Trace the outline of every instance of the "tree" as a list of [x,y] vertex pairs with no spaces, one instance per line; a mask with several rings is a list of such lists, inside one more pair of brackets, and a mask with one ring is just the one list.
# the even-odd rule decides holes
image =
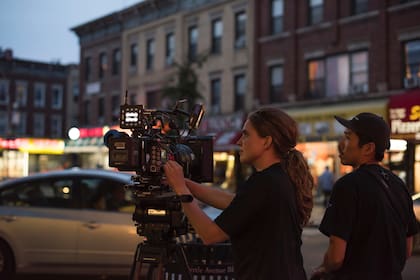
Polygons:
[[171,104],[175,104],[179,100],[186,99],[188,104],[186,109],[190,111],[192,107],[198,100],[203,99],[203,97],[200,92],[200,82],[198,76],[196,72],[196,68],[201,68],[203,64],[207,59],[207,55],[200,55],[193,61],[187,59],[184,63],[180,64],[176,62],[174,64],[177,69],[173,77],[171,77],[167,86],[162,89],[162,97],[170,100]]

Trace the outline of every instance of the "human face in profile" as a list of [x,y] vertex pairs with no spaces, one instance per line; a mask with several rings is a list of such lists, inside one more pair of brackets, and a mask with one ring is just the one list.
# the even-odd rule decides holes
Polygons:
[[340,159],[342,164],[345,165],[349,165],[355,168],[357,168],[361,163],[362,157],[363,147],[359,147],[359,138],[357,134],[353,131],[349,129],[346,129],[344,133],[344,137],[341,144],[341,151],[339,146]]
[[240,147],[240,163],[250,164],[254,166],[254,167],[258,169],[258,163],[266,150],[264,147],[264,144],[266,140],[266,137],[261,137],[256,130],[252,124],[248,119],[244,125],[241,138],[239,139],[237,143]]

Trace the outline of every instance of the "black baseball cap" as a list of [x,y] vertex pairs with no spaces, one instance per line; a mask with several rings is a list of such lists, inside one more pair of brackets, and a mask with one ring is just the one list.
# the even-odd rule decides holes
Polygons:
[[369,141],[374,142],[376,147],[378,151],[384,151],[390,148],[390,128],[389,126],[382,117],[372,113],[364,112],[357,115],[350,120],[347,120],[338,116],[335,116],[335,119],[346,128],[350,129],[359,135],[367,137]]

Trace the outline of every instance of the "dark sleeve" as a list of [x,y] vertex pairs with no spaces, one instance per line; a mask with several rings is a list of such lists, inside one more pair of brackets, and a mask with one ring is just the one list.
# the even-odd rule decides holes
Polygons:
[[264,208],[265,197],[267,193],[264,189],[266,188],[269,183],[262,176],[254,175],[245,184],[241,190],[236,195],[231,203],[215,220],[217,225],[230,236],[234,236],[242,232],[246,226],[252,224],[254,219],[258,218],[258,213],[261,213]]
[[410,196],[409,199],[409,216],[407,232],[407,237],[408,237],[412,236],[418,233],[420,229],[419,228],[418,223],[417,221],[414,213],[413,202]]
[[329,205],[326,210],[320,225],[319,230],[324,234],[328,236],[334,235],[348,241],[350,237],[353,227],[356,215],[357,209],[355,186],[349,183],[349,180],[345,180],[348,178],[342,177],[334,186]]

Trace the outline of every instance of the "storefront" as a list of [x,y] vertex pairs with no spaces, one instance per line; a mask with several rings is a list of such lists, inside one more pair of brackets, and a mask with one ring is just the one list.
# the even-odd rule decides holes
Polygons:
[[389,100],[389,121],[391,129],[391,137],[396,145],[391,146],[389,163],[392,170],[404,179],[411,192],[420,192],[420,88],[415,88],[407,91],[403,93],[392,96]]
[[103,137],[110,128],[106,126],[105,127],[79,128],[76,136],[70,137],[70,139],[66,140],[64,151],[69,166],[77,166],[83,168],[101,168],[108,169],[110,168],[108,163],[109,153],[108,148],[104,144]]
[[298,123],[300,137],[297,149],[301,151],[307,160],[316,184],[318,176],[322,173],[327,165],[337,178],[351,171],[352,167],[342,165],[338,156],[338,141],[343,134],[345,128],[336,121],[334,117],[337,115],[349,119],[362,112],[370,112],[382,116],[386,119],[387,113],[387,106],[388,100],[384,98],[379,99],[364,100],[342,103],[321,104],[315,106],[305,107],[288,108],[284,110],[293,117]]
[[43,172],[62,168],[63,162],[62,156],[64,149],[64,141],[60,139],[19,138],[9,139],[0,138],[0,178],[14,178],[26,176],[32,173]]

